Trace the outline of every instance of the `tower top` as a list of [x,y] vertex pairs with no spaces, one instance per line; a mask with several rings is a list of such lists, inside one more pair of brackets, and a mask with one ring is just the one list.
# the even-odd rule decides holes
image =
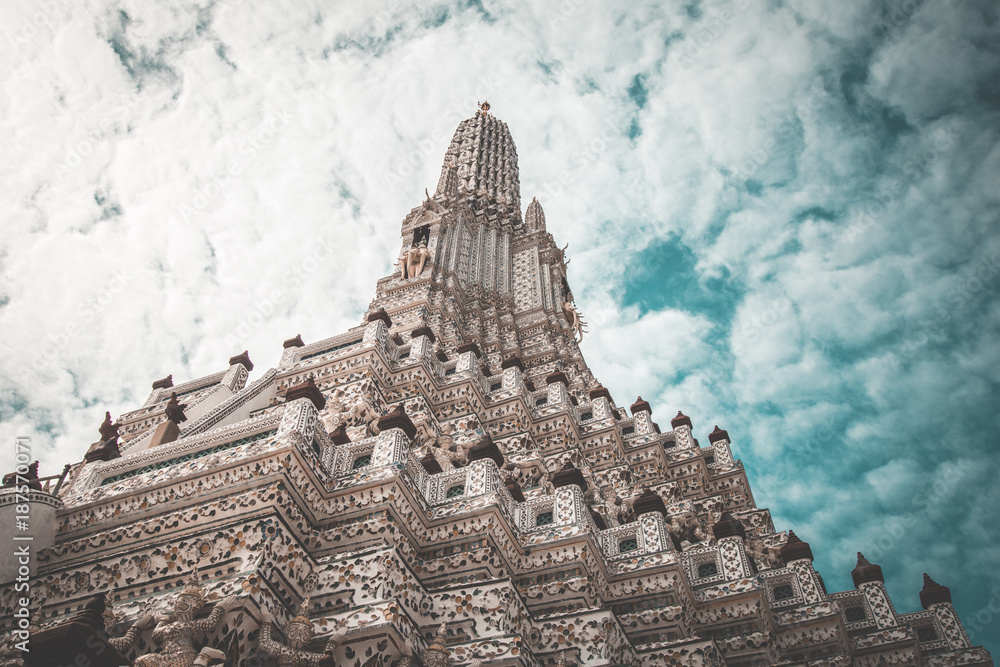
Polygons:
[[527,207],[525,214],[525,222],[529,231],[545,231],[545,219],[544,212],[537,198],[533,198]]
[[520,190],[516,148],[506,124],[489,112],[490,106],[488,102],[481,102],[475,116],[460,123],[447,150],[435,195],[449,195],[448,180],[452,168],[457,179],[457,191],[459,195],[478,195],[486,198],[520,217]]

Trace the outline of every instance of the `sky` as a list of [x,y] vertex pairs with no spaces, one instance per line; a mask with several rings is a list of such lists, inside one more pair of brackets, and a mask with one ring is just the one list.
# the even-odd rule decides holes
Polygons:
[[0,9],[0,365],[0,460],[12,467],[14,436],[27,436],[44,476],[82,458],[107,410],[114,416],[142,404],[153,380],[172,373],[176,383],[225,369],[229,357],[248,348],[258,374],[277,363],[286,337],[315,341],[359,324],[379,278],[391,272],[403,216],[434,188],[451,133],[486,98],[517,144],[523,203],[537,196],[558,244],[569,243],[569,283],[591,330],[581,345],[590,365],[621,406],[642,394],[664,426],[678,409],[691,416],[702,443],[716,423],[729,431],[761,507],[770,507],[778,530],[792,528],[811,545],[829,591],[848,589],[857,550],[881,565],[898,611],[916,611],[923,571],[948,587],[975,643],[1000,650],[1000,457],[998,451],[1000,360],[1000,206],[1000,7],[985,0],[819,3],[806,0],[651,2],[400,2],[9,0]]

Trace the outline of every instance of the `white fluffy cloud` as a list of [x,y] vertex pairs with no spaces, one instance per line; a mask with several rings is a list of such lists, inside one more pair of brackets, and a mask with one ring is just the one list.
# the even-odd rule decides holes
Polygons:
[[[7,7],[1,35],[0,237],[0,441],[30,434],[45,474],[81,457],[104,414],[135,408],[157,377],[194,378],[223,368],[229,356],[247,347],[260,368],[276,362],[284,338],[320,339],[355,324],[396,254],[400,220],[435,182],[451,132],[484,98],[510,127],[518,147],[524,202],[538,195],[558,243],[570,242],[570,283],[592,330],[583,347],[598,376],[624,405],[642,393],[663,425],[678,408],[691,415],[702,437],[716,421],[731,432],[761,500],[811,540],[831,587],[846,587],[855,549],[876,548],[906,607],[913,607],[921,569],[961,571],[963,581],[947,581],[970,612],[985,603],[998,534],[976,489],[994,486],[1000,277],[997,273],[997,70],[994,2],[821,5],[800,1],[762,7],[744,0],[628,4],[568,1],[543,7],[520,1],[404,6],[394,0],[361,5],[255,1],[22,2]],[[928,504],[906,497],[942,478],[950,484]],[[911,512],[915,523],[884,544],[884,535]],[[666,243],[690,264],[656,256]]]

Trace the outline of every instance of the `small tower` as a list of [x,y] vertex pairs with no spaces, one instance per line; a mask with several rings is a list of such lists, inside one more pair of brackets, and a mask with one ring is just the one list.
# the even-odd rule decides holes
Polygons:
[[939,630],[938,636],[946,640],[951,649],[964,649],[972,646],[971,642],[952,604],[950,589],[934,581],[928,574],[923,573],[923,587],[919,595],[921,604],[924,609],[934,612]]
[[857,552],[857,565],[851,572],[855,587],[864,593],[875,619],[876,626],[880,628],[887,628],[897,625],[896,613],[884,585],[884,579],[881,567],[868,561],[861,552]]
[[525,223],[529,233],[546,231],[545,215],[541,205],[536,198],[533,198],[526,209],[525,216]]

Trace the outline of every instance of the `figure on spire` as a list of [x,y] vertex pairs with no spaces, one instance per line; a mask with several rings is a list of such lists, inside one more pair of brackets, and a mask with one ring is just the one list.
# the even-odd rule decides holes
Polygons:
[[161,652],[141,655],[135,661],[135,667],[206,667],[212,661],[226,660],[226,655],[222,651],[206,646],[196,652],[195,641],[197,636],[214,632],[218,627],[224,615],[237,606],[236,596],[229,596],[216,603],[207,618],[196,620],[196,615],[209,602],[197,578],[197,569],[193,569],[188,584],[173,601],[173,614],[156,617],[149,614],[137,621],[116,646],[119,650],[128,650],[138,637],[138,632],[155,626],[152,635],[153,641],[162,646]]
[[287,646],[273,639],[271,635],[272,615],[266,608],[261,608],[261,620],[259,646],[263,653],[275,659],[280,667],[314,667],[333,660],[338,646],[346,634],[343,628],[328,639],[321,654],[303,649],[313,638],[315,633],[309,615],[310,598],[306,596],[300,606],[299,613],[284,625],[284,632],[288,642]]

